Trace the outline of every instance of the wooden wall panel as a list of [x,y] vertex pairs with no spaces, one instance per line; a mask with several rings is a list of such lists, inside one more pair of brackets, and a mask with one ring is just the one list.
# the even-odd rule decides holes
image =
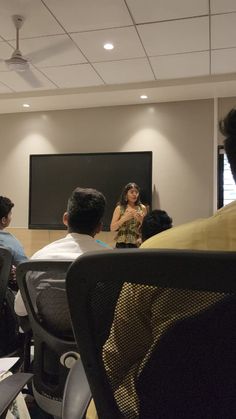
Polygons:
[[[48,244],[56,240],[63,238],[68,233],[64,230],[32,230],[24,228],[8,228],[7,230],[17,238],[22,244],[25,250],[26,256],[30,257],[37,251]],[[108,244],[112,247],[114,246],[114,232],[101,232],[95,237],[98,239],[103,241]]]

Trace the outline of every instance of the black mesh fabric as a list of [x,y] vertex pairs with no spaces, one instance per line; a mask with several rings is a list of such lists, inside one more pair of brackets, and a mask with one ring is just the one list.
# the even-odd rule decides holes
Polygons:
[[0,314],[0,357],[2,357],[12,353],[17,350],[23,353],[24,338],[23,334],[19,332],[19,326],[16,315],[14,310],[14,306],[15,296],[13,292],[10,288],[7,288],[3,305],[2,310]]
[[72,327],[71,323],[66,294],[65,290],[60,288],[52,287],[48,287],[40,292],[36,298],[36,304],[38,311],[38,315],[42,323],[47,330],[59,337],[64,339],[73,337]]
[[200,313],[173,324],[160,339],[155,346],[150,357],[137,380],[137,389],[140,405],[140,419],[154,418],[158,419],[165,418],[197,419],[214,418],[236,418],[236,401],[235,397],[236,385],[236,302],[235,297],[227,297]]
[[16,315],[14,309],[15,294],[9,287],[9,273],[10,275],[12,256],[10,250],[0,247],[0,355],[1,357],[9,355],[10,356],[14,351],[16,355],[22,355],[24,342],[24,336],[19,333],[19,326]]
[[[63,363],[64,355],[68,352],[77,351],[77,347],[73,336],[72,329],[65,290],[65,278],[67,270],[71,263],[70,261],[62,261],[58,260],[54,261],[35,260],[20,264],[17,270],[17,279],[19,286],[29,317],[30,324],[32,328],[34,342],[33,385],[35,397],[40,397],[36,400],[42,408],[52,415],[59,416],[65,383],[69,370]],[[54,401],[51,405],[50,400]]]
[[[163,408],[160,414],[152,409],[146,410],[149,399],[149,391],[152,387],[154,393],[150,392],[152,402],[155,406],[156,395],[154,389],[158,392],[160,382],[153,368],[149,368],[150,375],[146,383],[146,394],[142,393],[142,385],[143,379],[139,381],[140,375],[152,356],[154,350],[158,350],[159,344],[162,344],[164,338],[175,325],[180,324],[190,318],[204,312],[211,306],[224,298],[224,294],[198,291],[167,289],[144,285],[132,285],[127,283],[123,287],[115,311],[115,331],[122,329],[122,339],[117,338],[116,331],[106,342],[103,361],[108,375],[108,380],[111,386],[122,417],[129,419],[135,419],[139,417],[139,399],[137,395],[136,386],[138,382],[139,395],[146,396],[145,403],[142,398],[143,407],[142,414],[144,419],[165,418],[182,418],[181,408],[177,416],[170,416],[167,409]],[[211,331],[211,337],[216,329],[211,330],[211,324],[208,324],[209,330],[200,328],[194,332],[196,343],[193,356],[187,360],[193,362],[188,362],[188,373],[195,382],[194,372],[198,356],[198,351],[204,352],[204,335]],[[171,382],[173,390],[176,386],[176,395],[183,388],[186,393],[184,397],[190,407],[191,390],[186,382],[182,388],[180,368],[175,378],[175,370],[170,374],[168,363],[162,366],[163,374],[166,378],[166,383]],[[184,359],[186,353],[178,342],[178,333],[176,332],[170,346],[166,345],[163,351],[166,355],[171,349],[172,361],[178,363],[179,358],[183,358],[182,366],[185,364]],[[205,411],[203,417],[198,408],[194,410],[196,416],[192,416],[193,411],[191,408],[185,418],[201,418],[214,419]],[[189,335],[185,329],[180,337],[185,344],[185,349],[188,348]],[[93,317],[96,317],[95,312],[102,311],[101,302],[97,301],[97,307],[93,306]],[[198,380],[205,380],[205,372],[203,368],[199,373]],[[105,354],[116,352],[115,361],[112,365],[113,358]],[[206,355],[211,358],[211,351],[206,346]],[[107,287],[107,296],[104,301],[108,299],[111,287]],[[200,407],[201,401],[201,396],[199,392],[198,402]],[[217,340],[216,336],[212,341],[213,347]],[[206,391],[210,381],[202,388]],[[219,387],[217,397],[224,388]],[[167,393],[164,401],[169,401]],[[105,295],[106,284],[103,289],[103,294]],[[131,300],[130,295],[132,291],[134,295]],[[132,328],[127,325],[132,321]],[[97,294],[97,288],[93,293]],[[93,302],[97,298],[93,296]],[[156,379],[159,384],[155,385]],[[185,379],[183,370],[183,379]],[[166,393],[168,389],[166,384]],[[199,332],[199,340],[197,337]]]
[[120,283],[114,284],[113,282],[105,284],[101,282],[99,282],[91,295],[90,301],[91,311],[91,326],[93,331],[94,337],[94,343],[96,347],[98,352],[101,352],[103,346],[109,336],[111,327],[113,321],[116,304],[122,287]]
[[[236,252],[139,249],[135,249],[85,254],[72,264],[68,271],[66,281],[67,292],[73,327],[77,341],[80,346],[80,354],[88,379],[97,410],[100,419],[219,419],[236,417],[234,409],[235,380],[236,338],[234,329]],[[225,383],[230,374],[229,384]],[[230,300],[230,306],[224,303]],[[230,415],[226,416],[228,407]]]

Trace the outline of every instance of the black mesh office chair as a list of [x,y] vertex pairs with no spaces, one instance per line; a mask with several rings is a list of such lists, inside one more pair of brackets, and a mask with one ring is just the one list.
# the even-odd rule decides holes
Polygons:
[[150,357],[137,380],[137,391],[140,407],[140,419],[159,418],[175,418],[177,414],[181,419],[198,418],[231,418],[236,417],[236,404],[235,400],[236,384],[236,296],[229,296],[211,306],[200,313],[177,322],[167,330],[165,334],[155,346]]
[[[143,419],[180,419],[210,419],[235,417],[236,407],[235,397],[236,387],[235,379],[236,375],[236,331],[234,318],[230,327],[226,327],[230,316],[221,313],[235,313],[236,273],[236,252],[214,252],[128,249],[108,252],[87,253],[76,260],[68,270],[66,284],[71,317],[76,338],[79,343],[81,357],[100,419],[114,419],[139,417]],[[114,311],[121,321],[117,330],[122,337],[124,354],[129,346],[137,358],[133,376],[136,389],[134,401],[131,393],[124,392],[125,385],[120,375],[112,377],[110,370],[108,377],[104,363],[101,338],[109,335]],[[184,390],[181,400],[185,400],[185,409],[181,410],[181,404],[170,412],[167,407],[174,399],[174,387],[178,395]],[[116,360],[121,373],[127,374],[132,370],[125,370],[128,361],[128,356],[121,354]],[[205,392],[205,401],[213,382],[217,382],[211,395],[211,408],[206,409],[206,403],[202,401],[201,392]],[[220,318],[223,318],[220,328],[225,329],[224,338],[229,334],[226,345],[222,339],[218,348],[219,332],[215,335]],[[214,414],[221,403],[225,405],[220,412],[230,412],[231,416]],[[182,369],[178,368],[178,361],[182,357],[182,366],[187,365],[187,372],[181,376]],[[224,359],[221,369],[213,369],[220,355]],[[194,386],[196,371],[198,383],[205,380],[204,386],[198,385],[198,394]],[[138,332],[139,308],[141,312],[141,319],[143,335]],[[110,340],[110,345],[106,342],[106,349],[116,352],[116,348]],[[207,361],[215,357],[215,361],[208,363],[212,366],[206,369]],[[108,314],[108,319],[105,325],[100,320]],[[128,321],[134,319],[133,328],[129,328]],[[194,400],[194,408],[189,410],[192,396]],[[227,374],[231,385],[225,385]],[[155,411],[148,408],[149,404],[156,407]],[[110,369],[117,368],[117,365],[109,365]],[[168,383],[172,384],[171,389],[168,393]],[[161,394],[158,399],[156,393],[159,389]],[[144,355],[140,356],[140,348],[144,351]],[[163,362],[159,363],[158,352]],[[211,353],[215,345],[218,349]],[[130,294],[136,298],[130,300]],[[111,296],[110,305],[106,305]],[[118,296],[117,308],[115,300]],[[113,286],[115,298],[112,294]],[[205,329],[201,330],[204,323]]]
[[[27,310],[31,327],[33,332],[34,347],[33,370],[34,375],[33,382],[33,393],[36,401],[40,408],[53,416],[61,418],[62,412],[62,400],[66,379],[70,369],[79,356],[72,330],[65,289],[65,278],[66,272],[71,263],[68,261],[49,261],[35,260],[20,264],[17,268],[17,282]],[[84,381],[82,376],[82,386]]]
[[14,294],[8,286],[12,262],[12,255],[10,251],[6,248],[0,247],[0,357],[8,356],[19,356],[23,361],[24,336],[19,333],[19,327],[18,323],[17,318],[14,311]]
[[11,269],[12,256],[10,251],[6,248],[0,247],[0,310],[2,311],[3,302],[4,300],[7,287],[10,273]]

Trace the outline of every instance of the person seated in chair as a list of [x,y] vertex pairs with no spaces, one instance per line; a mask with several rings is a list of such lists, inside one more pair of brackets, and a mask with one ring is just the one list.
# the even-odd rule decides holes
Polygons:
[[14,207],[14,203],[8,198],[0,195],[0,247],[4,247],[9,249],[12,255],[12,266],[11,275],[9,279],[9,285],[13,290],[17,289],[15,278],[15,271],[16,267],[19,263],[29,260],[25,254],[23,247],[19,241],[9,232],[4,230],[10,225],[12,215],[12,208]]
[[[103,356],[106,370],[118,404],[123,411],[124,415],[128,413],[130,419],[137,418],[139,414],[138,400],[135,387],[135,383],[153,348],[162,335],[173,322],[205,309],[223,297],[219,296],[211,297],[206,293],[204,298],[196,292],[193,300],[192,292],[188,291],[189,297],[177,290],[165,290],[126,283],[123,287],[116,307],[114,319],[110,335],[103,349]],[[197,220],[165,231],[150,238],[141,245],[142,248],[165,249],[219,250],[236,251],[236,200],[219,210],[210,218]],[[236,183],[236,109],[232,109],[220,124],[220,130],[226,137],[224,145],[233,176]]]
[[142,242],[157,234],[169,229],[172,227],[172,218],[168,215],[166,211],[160,209],[156,209],[147,213],[144,218],[142,223],[141,230]]
[[14,207],[14,203],[8,198],[0,195],[0,246],[8,248],[11,251],[13,259],[12,262],[16,266],[20,263],[28,260],[28,259],[21,244],[12,234],[7,231],[4,231],[10,224],[12,216],[12,208]]
[[[68,234],[62,239],[55,241],[44,247],[33,255],[31,259],[66,260],[72,261],[82,254],[88,251],[104,250],[104,245],[95,240],[95,235],[101,231],[102,223],[102,218],[104,213],[106,201],[104,195],[100,192],[94,189],[85,188],[85,189],[77,187],[73,192],[68,201],[67,210],[63,216],[63,223],[67,226]],[[30,277],[28,282],[30,295],[35,298],[42,288],[41,282],[46,279],[39,275],[32,274],[32,278]],[[27,312],[20,293],[18,291],[15,302],[15,311],[18,316],[27,316]]]

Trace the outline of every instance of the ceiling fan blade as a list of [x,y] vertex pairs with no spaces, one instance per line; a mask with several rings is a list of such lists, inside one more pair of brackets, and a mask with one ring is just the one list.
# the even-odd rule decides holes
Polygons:
[[34,88],[37,88],[42,87],[42,83],[41,82],[34,74],[30,69],[27,69],[27,70],[20,72],[18,72],[18,75],[21,77],[29,84]]
[[67,49],[71,48],[71,45],[73,41],[69,38],[65,38],[62,40],[54,43],[54,44],[47,47],[42,48],[29,54],[27,54],[27,57],[32,64],[36,65],[40,63],[42,61],[52,56],[59,54]]

